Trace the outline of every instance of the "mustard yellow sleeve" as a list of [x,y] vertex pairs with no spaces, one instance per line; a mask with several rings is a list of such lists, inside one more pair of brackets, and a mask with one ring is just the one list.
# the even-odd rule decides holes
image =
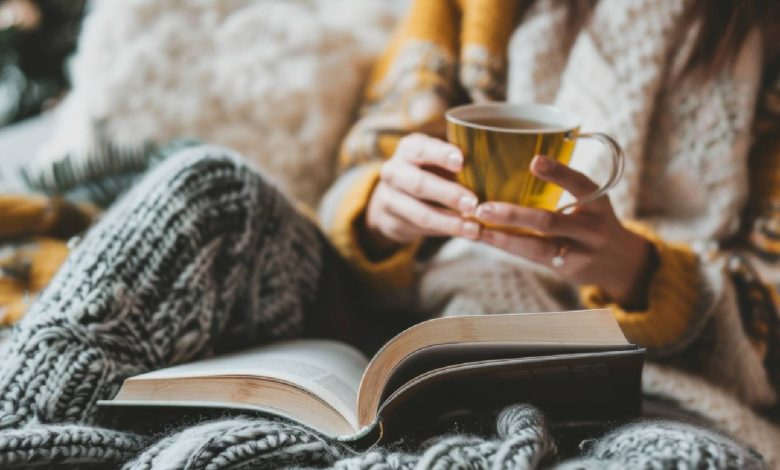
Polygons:
[[339,166],[342,170],[372,160],[389,157],[402,137],[413,132],[419,132],[442,139],[446,139],[446,122],[444,114],[449,107],[476,99],[487,99],[500,101],[505,99],[508,40],[515,29],[521,10],[519,0],[413,0],[383,54],[379,56],[370,75],[359,112],[359,118],[343,141],[339,157]]
[[651,279],[647,294],[647,308],[643,311],[630,311],[611,301],[599,287],[593,285],[581,287],[581,299],[587,308],[610,308],[629,341],[648,348],[661,348],[679,341],[688,331],[693,318],[701,286],[697,257],[686,245],[667,243],[651,230],[638,222],[624,222],[627,228],[649,240],[655,248],[658,262],[657,269]]
[[331,241],[345,258],[370,282],[384,288],[403,288],[413,284],[414,262],[420,242],[405,246],[380,259],[372,259],[362,245],[358,228],[369,198],[378,180],[380,162],[392,156],[402,136],[417,132],[444,139],[446,135],[445,111],[451,106],[462,102],[464,88],[470,95],[502,100],[505,86],[506,49],[520,11],[517,0],[414,0],[382,55],[378,59],[369,78],[357,120],[342,143],[338,160],[338,179],[323,200],[320,210],[320,222]]
[[404,246],[380,259],[375,259],[369,255],[361,240],[359,226],[374,188],[378,182],[381,163],[373,162],[357,166],[340,177],[323,198],[319,212],[321,225],[331,242],[340,253],[362,276],[365,281],[378,288],[394,290],[408,288],[414,282],[414,262],[420,242]]
[[[399,24],[392,39],[375,63],[365,91],[358,119],[350,129],[339,150],[337,172],[338,178],[320,202],[319,217],[321,226],[339,252],[362,276],[368,283],[379,287],[397,289],[412,285],[414,260],[420,243],[405,246],[379,260],[371,257],[363,245],[358,228],[372,192],[378,181],[380,164],[392,156],[400,140],[406,135],[418,131],[443,138],[444,113],[453,97],[450,91],[456,89],[455,78],[442,63],[454,64],[457,47],[460,6],[448,1],[415,0],[410,6],[407,15]],[[414,112],[409,108],[413,102]]]

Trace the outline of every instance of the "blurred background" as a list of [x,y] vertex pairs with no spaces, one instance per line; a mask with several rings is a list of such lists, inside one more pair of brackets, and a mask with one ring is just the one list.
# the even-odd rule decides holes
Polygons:
[[84,11],[86,0],[4,0],[0,5],[0,125],[7,125],[34,115],[53,105],[62,94],[67,86],[65,61],[74,50]]
[[261,167],[289,196],[314,205],[335,176],[327,169],[311,173],[311,168],[334,168],[333,159],[359,104],[359,97],[373,62],[409,2],[405,0],[106,0],[0,0],[0,334],[23,315],[31,299],[46,285],[66,257],[69,245],[126,189],[148,169],[182,147],[204,142],[230,147]]
[[[67,58],[74,52],[86,5],[86,0],[3,0],[0,4],[0,129],[38,114],[54,106],[64,94],[68,85],[66,66]],[[45,125],[35,128],[21,127],[21,133],[0,133],[5,139],[0,147],[3,157],[0,161],[0,190],[21,190],[22,185],[13,170],[19,167],[24,158],[29,158],[29,144],[41,141]]]

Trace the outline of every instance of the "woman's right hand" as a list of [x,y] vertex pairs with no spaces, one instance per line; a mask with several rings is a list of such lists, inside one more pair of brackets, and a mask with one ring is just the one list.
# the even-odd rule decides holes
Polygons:
[[426,236],[442,236],[463,237],[477,241],[480,234],[479,224],[464,217],[474,215],[479,201],[472,192],[452,181],[452,176],[463,168],[463,155],[458,148],[446,142],[421,134],[412,134],[402,138],[393,156],[383,164],[379,182],[372,194],[366,212],[365,222],[372,239],[396,244],[406,244]]

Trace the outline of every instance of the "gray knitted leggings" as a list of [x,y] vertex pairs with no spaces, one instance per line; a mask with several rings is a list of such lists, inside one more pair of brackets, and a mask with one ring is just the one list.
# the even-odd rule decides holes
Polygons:
[[259,175],[227,150],[207,147],[186,149],[159,166],[108,212],[77,246],[61,270],[16,329],[0,368],[0,429],[31,423],[91,422],[97,399],[110,398],[124,378],[219,350],[225,344],[235,347],[302,334],[305,318],[316,300],[323,262],[323,239],[315,225],[297,213],[288,201]]

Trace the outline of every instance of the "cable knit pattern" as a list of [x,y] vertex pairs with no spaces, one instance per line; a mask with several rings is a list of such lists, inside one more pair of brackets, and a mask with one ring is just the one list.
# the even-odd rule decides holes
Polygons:
[[347,452],[343,446],[328,442],[310,431],[288,423],[245,417],[238,417],[193,426],[160,441],[124,467],[125,470],[143,470],[184,468],[191,469],[254,468],[278,468],[304,462],[308,464],[329,464]]
[[572,307],[576,302],[576,296],[570,284],[563,282],[553,271],[516,258],[512,259],[503,252],[488,246],[463,239],[450,241],[437,255],[435,261],[427,268],[418,285],[418,305],[424,312],[436,312],[440,315],[447,316],[504,313],[516,312],[521,304],[522,311],[539,312],[559,310],[563,300],[568,299]]
[[209,353],[222,342],[237,347],[271,338],[291,337],[301,332],[304,312],[314,300],[319,279],[321,236],[314,224],[296,213],[290,204],[256,172],[248,168],[235,154],[224,149],[202,147],[186,150],[168,160],[151,173],[90,231],[14,332],[0,371],[0,428],[14,427],[29,422],[89,422],[94,415],[96,399],[110,398],[124,378]]
[[[556,464],[556,446],[540,412],[529,405],[516,405],[501,412],[493,437],[454,434],[433,439],[418,449],[376,448],[358,456],[341,444],[284,421],[242,416],[196,424],[169,435],[143,451],[147,438],[94,427],[96,400],[110,397],[125,377],[225,349],[298,335],[314,305],[324,262],[322,236],[314,224],[298,214],[282,195],[230,151],[200,146],[173,156],[154,170],[91,230],[15,331],[0,370],[0,464],[4,467],[97,464],[135,468],[233,469],[308,466],[348,469],[535,468]],[[583,115],[588,126],[611,133],[624,145],[629,159],[627,177],[612,196],[620,215],[680,218],[679,228],[690,214],[653,212],[654,199],[638,194],[645,189],[639,176],[660,165],[669,169],[654,173],[660,185],[678,175],[703,175],[704,196],[733,195],[717,201],[718,220],[690,218],[692,230],[680,238],[718,237],[727,234],[741,200],[739,165],[744,164],[744,137],[752,109],[755,64],[739,60],[737,70],[700,89],[667,81],[681,44],[673,44],[671,33],[686,3],[645,0],[601,0],[585,29],[572,38],[556,34],[565,18],[553,2],[540,2],[513,39],[509,95],[518,101],[546,98]],[[769,404],[777,400],[741,328],[730,285],[717,266],[702,259],[701,276],[708,300],[691,323],[699,336],[682,340],[680,349],[668,348],[671,363],[707,376],[679,393],[659,379],[644,386],[665,397],[679,397],[678,404],[712,417],[743,404]],[[450,314],[564,308],[573,302],[571,287],[550,272],[536,270],[503,254],[458,241],[442,250],[423,274],[420,291],[432,312]],[[727,467],[760,468],[778,464],[768,422],[764,434],[744,433],[724,419],[712,419],[764,453],[766,461],[726,436],[678,423],[644,422],[622,428],[586,446],[581,459],[563,463],[563,468],[672,468]],[[730,381],[733,400],[717,400],[700,392]],[[590,171],[599,172],[602,158],[585,152],[579,163]],[[710,95],[719,97],[710,109],[718,122],[694,110]],[[723,178],[735,178],[735,185],[720,193]],[[679,174],[677,161],[695,153]],[[657,139],[658,128],[675,133]],[[703,405],[704,398],[718,404],[715,410]],[[667,188],[665,197],[683,197]],[[475,74],[477,83],[491,76]],[[655,223],[662,233],[668,225]]]
[[1,468],[34,467],[50,468],[55,461],[81,465],[96,464],[115,468],[142,450],[149,442],[150,438],[113,430],[75,425],[48,425],[44,426],[31,426],[17,430],[0,430],[0,464]]
[[646,364],[642,380],[643,393],[649,396],[658,396],[669,397],[682,408],[709,418],[716,427],[735,436],[748,443],[762,454],[765,460],[774,468],[780,467],[780,429],[764,418],[757,416],[754,412],[723,389],[709,386],[702,379],[669,367],[655,364]]
[[[175,432],[149,447],[123,466],[124,470],[178,469],[197,470],[276,468],[332,468],[340,470],[397,470],[467,468],[492,470],[549,468],[557,461],[557,450],[541,413],[531,405],[514,405],[503,410],[498,416],[495,435],[491,437],[456,435],[436,438],[416,453],[377,448],[358,455],[343,444],[326,439],[307,429],[285,421],[241,416],[206,422]],[[742,447],[727,437],[679,423],[648,422],[624,427],[596,441],[585,441],[585,456],[551,467],[560,469],[623,468],[736,468],[761,469],[766,467],[760,456]],[[0,463],[5,469],[52,463],[117,465],[139,450],[147,441],[135,435],[86,426],[48,425],[27,428],[21,431],[0,431]]]
[[260,420],[248,417],[240,417],[207,423],[187,429],[162,440],[124,467],[125,470],[139,470],[169,468],[202,469],[247,468],[277,468],[285,466],[331,466],[335,469],[346,470],[478,468],[491,469],[531,469],[555,457],[556,448],[540,411],[528,405],[518,405],[505,409],[498,417],[496,427],[497,435],[492,438],[462,435],[449,436],[437,438],[418,453],[394,452],[378,448],[357,456],[344,445],[325,440],[312,432],[284,421]]
[[[565,68],[569,50],[576,36],[567,29],[567,8],[564,3],[553,0],[538,0],[524,17],[521,28],[516,28],[510,40],[509,51],[510,56],[507,79],[509,84],[507,96],[507,101],[515,103],[546,103],[553,102],[561,82],[561,72]],[[550,40],[550,30],[558,32],[555,37],[561,40]],[[526,47],[531,43],[535,47]]]
[[[5,467],[96,464],[114,467],[124,462],[126,469],[185,469],[200,470],[326,466],[345,469],[438,469],[449,468],[532,469],[555,462],[557,448],[540,411],[526,404],[509,407],[498,416],[495,436],[455,435],[437,437],[418,450],[376,448],[357,455],[343,444],[286,421],[243,416],[194,424],[164,438],[144,450],[149,438],[90,426],[94,420],[96,400],[110,397],[124,377],[221,350],[227,342],[232,348],[300,334],[306,315],[312,315],[324,262],[321,236],[314,224],[298,214],[272,186],[228,150],[196,146],[175,155],[155,169],[90,231],[31,311],[18,325],[0,371],[0,465]],[[610,437],[593,457],[608,462],[633,463],[637,453],[653,450],[652,463],[695,466],[716,460],[737,463],[760,461],[731,440],[695,430],[671,426],[649,434],[634,431]],[[706,445],[707,454],[695,450]]]
[[664,468],[685,466],[684,462],[689,468],[744,469],[757,469],[766,467],[761,457],[753,452],[746,452],[743,448],[724,436],[684,424],[673,422],[652,422],[632,425],[617,430],[595,443],[586,453],[600,460],[612,460],[620,462],[627,468]]
[[[687,2],[655,2],[651,0],[604,0],[597,3],[591,21],[576,39],[562,73],[561,83],[554,101],[563,108],[579,114],[583,121],[583,130],[596,130],[610,134],[621,144],[626,156],[624,177],[611,193],[612,202],[619,217],[626,218],[634,216],[640,174],[643,170],[643,156],[658,91],[665,79],[667,58],[672,47],[675,26],[679,21]],[[592,155],[576,155],[577,162],[597,178],[608,173],[608,159],[604,158],[602,148]]]
[[[681,81],[674,89],[664,89],[659,98],[659,108],[665,110],[657,115],[649,137],[645,167],[637,195],[637,216],[642,217],[668,239],[686,241],[726,239],[739,229],[741,211],[746,201],[748,191],[748,153],[751,137],[750,133],[757,92],[755,86],[761,74],[760,63],[744,53],[732,73],[723,73],[708,83],[700,84],[689,79]],[[757,40],[755,36],[748,40],[747,46],[751,46]],[[692,129],[681,133],[679,129]]]

